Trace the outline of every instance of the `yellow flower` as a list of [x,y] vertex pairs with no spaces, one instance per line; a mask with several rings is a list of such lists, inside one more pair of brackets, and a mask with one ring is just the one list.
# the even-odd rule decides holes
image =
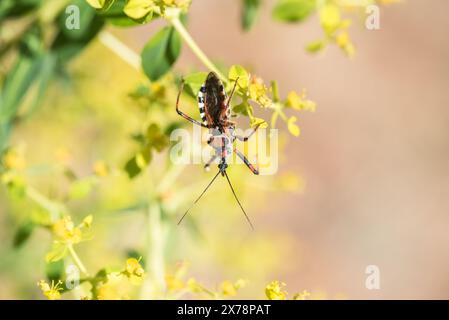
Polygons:
[[109,174],[109,170],[107,166],[104,161],[98,160],[100,161],[96,161],[93,166],[93,171],[97,176],[102,177],[106,176]]
[[128,292],[129,292],[129,288],[126,282],[124,277],[120,274],[108,274],[106,283],[102,283],[96,288],[97,296],[98,300],[126,300],[130,299]]
[[196,293],[202,292],[203,291],[203,287],[193,278],[189,278],[187,282],[187,286],[191,292]]
[[166,286],[168,291],[180,290],[184,288],[185,286],[184,282],[180,279],[173,275],[166,275],[165,278]]
[[42,290],[43,294],[50,300],[59,300],[61,297],[60,291],[64,290],[60,287],[62,285],[62,281],[59,280],[55,285],[55,283],[53,279],[51,285],[51,287],[46,281],[42,280],[37,283],[38,287]]
[[93,216],[91,215],[89,215],[85,217],[82,222],[81,226],[88,228],[90,228],[92,224],[93,220]]
[[229,281],[224,281],[223,283],[222,281],[221,287],[223,295],[228,296],[235,296],[237,293],[237,291],[235,287],[234,288],[234,284]]
[[10,149],[4,154],[3,159],[3,163],[6,168],[9,169],[21,170],[21,169],[25,168],[26,164],[25,158],[24,158],[22,153],[15,149]]
[[249,86],[249,95],[251,99],[257,102],[263,107],[268,107],[272,105],[272,101],[271,100],[267,95],[268,90],[266,86],[264,84],[262,79],[257,77],[252,77],[251,79],[251,83]]
[[277,281],[274,281],[267,285],[265,289],[265,293],[268,299],[271,300],[285,300],[287,296],[287,292],[282,290],[285,286],[285,283]]
[[52,226],[53,234],[58,238],[68,243],[74,244],[79,243],[82,239],[82,234],[81,230],[77,227],[75,227],[72,221],[70,216],[66,216],[61,219],[56,221]]
[[350,57],[352,57],[355,53],[355,49],[353,44],[352,43],[348,33],[346,32],[341,32],[341,33],[337,35],[336,40],[337,45]]
[[294,91],[290,91],[285,102],[286,106],[292,108],[296,110],[302,110],[314,112],[316,109],[316,103],[310,100],[306,100],[306,92],[304,91],[299,95]]
[[307,300],[305,299],[311,295],[307,290],[305,290],[303,291],[303,292],[295,294],[293,297],[293,300]]
[[168,274],[165,276],[165,280],[167,288],[170,291],[180,290],[185,288],[186,285],[182,279],[183,279],[189,267],[189,263],[185,261],[182,261],[177,263],[174,271],[172,274]]
[[332,35],[340,26],[341,21],[340,10],[335,4],[328,3],[321,8],[319,14],[321,25],[327,35]]
[[128,258],[126,262],[126,274],[129,276],[135,276],[140,278],[143,277],[144,273],[144,269],[142,267],[139,262],[140,259],[138,260],[134,258]]
[[234,283],[227,281],[222,282],[221,287],[222,294],[225,296],[234,296],[237,294],[237,290],[245,286],[246,285],[246,281],[242,279],[240,279]]

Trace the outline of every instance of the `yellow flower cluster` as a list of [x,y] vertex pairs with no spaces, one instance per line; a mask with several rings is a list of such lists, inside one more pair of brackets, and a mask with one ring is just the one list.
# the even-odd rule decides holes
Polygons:
[[334,42],[345,52],[347,56],[352,57],[355,52],[354,46],[351,41],[347,30],[351,24],[351,21],[347,19],[342,19],[341,15],[341,11],[339,7],[332,3],[328,3],[319,10],[319,16],[321,25],[324,32],[328,41]]
[[57,240],[70,244],[77,244],[83,240],[83,229],[90,228],[93,220],[92,214],[83,219],[82,223],[77,226],[75,226],[70,216],[66,216],[56,221],[52,226],[52,231]]
[[189,264],[185,262],[178,263],[173,273],[167,274],[165,278],[167,290],[172,296],[179,296],[185,293],[191,293],[200,296],[204,296],[210,299],[232,297],[236,295],[239,290],[246,286],[247,281],[242,279],[232,282],[227,280],[220,283],[219,290],[215,290],[209,289],[192,277],[185,281],[183,279],[187,272]]
[[285,283],[277,281],[272,281],[271,283],[267,285],[265,289],[265,293],[268,299],[271,300],[284,300],[287,298],[287,294],[288,294],[283,288],[285,287]]
[[[271,300],[286,300],[288,296],[288,292],[284,290],[285,284],[285,283],[277,281],[273,281],[267,285],[265,289],[265,293],[268,299]],[[306,290],[302,291],[304,292],[294,294],[293,299],[294,300],[305,300],[312,295]]]
[[59,292],[63,290],[61,286],[63,281],[59,281],[55,283],[53,279],[50,286],[46,281],[42,280],[41,280],[37,283],[38,287],[42,290],[42,292],[46,298],[47,297],[48,300],[59,300],[61,297],[61,293]]

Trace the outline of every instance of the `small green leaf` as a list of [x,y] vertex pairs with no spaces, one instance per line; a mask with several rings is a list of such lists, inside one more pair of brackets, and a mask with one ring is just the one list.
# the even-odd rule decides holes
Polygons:
[[127,2],[127,0],[116,0],[107,11],[100,11],[96,13],[107,20],[106,21],[113,25],[121,27],[127,27],[134,26],[138,25],[142,23],[148,22],[149,18],[153,18],[153,14],[151,14],[151,17],[145,17],[139,20],[134,20],[124,13],[124,9]]
[[198,72],[189,75],[184,78],[185,83],[187,87],[186,88],[187,90],[191,90],[192,91],[188,93],[190,93],[194,96],[196,96],[200,89],[202,84],[204,83],[207,76],[207,72]]
[[73,200],[79,200],[84,198],[89,195],[94,185],[96,180],[95,180],[90,177],[88,178],[82,179],[74,181],[71,185],[69,191],[69,198]]
[[232,111],[237,114],[241,114],[247,116],[248,116],[253,113],[252,107],[246,100],[241,103],[233,107]]
[[301,22],[305,20],[315,9],[315,0],[280,0],[276,5],[273,10],[273,17],[277,20],[290,23],[295,22]]
[[54,242],[51,251],[47,253],[45,259],[47,263],[54,262],[58,261],[62,259],[67,255],[68,249],[66,244],[58,242]]
[[310,43],[306,46],[306,50],[311,53],[316,53],[323,50],[325,48],[326,44],[327,43],[323,40],[318,40]]
[[228,76],[228,77],[231,82],[235,82],[238,78],[238,88],[243,89],[247,89],[249,85],[250,76],[249,74],[242,66],[238,65],[233,65],[230,69]]
[[48,263],[45,268],[47,279],[50,281],[54,281],[56,282],[64,277],[64,261],[62,260],[57,260],[59,261]]
[[134,156],[130,159],[129,159],[125,165],[124,169],[127,173],[129,178],[132,179],[134,178],[141,173],[144,168],[151,162],[152,156],[151,150],[150,148],[146,148],[139,152]]
[[261,2],[261,0],[243,0],[243,5],[241,18],[241,22],[242,28],[246,31],[250,30],[251,28],[254,24],[256,20],[260,6]]
[[147,142],[149,147],[153,148],[160,152],[169,144],[169,140],[167,136],[163,133],[158,125],[153,123],[149,125],[146,132],[146,136]]
[[34,229],[35,225],[32,221],[27,221],[19,227],[14,236],[13,245],[14,248],[18,248],[20,247],[28,240],[32,233]]
[[179,35],[173,27],[165,27],[154,36],[145,46],[141,54],[143,70],[150,80],[155,81],[162,77],[162,76],[168,72],[176,61],[180,54],[181,48],[181,40]]
[[297,118],[294,116],[293,116],[289,118],[287,122],[287,126],[289,131],[292,135],[296,136],[296,137],[300,135],[300,129],[298,125],[296,124]]

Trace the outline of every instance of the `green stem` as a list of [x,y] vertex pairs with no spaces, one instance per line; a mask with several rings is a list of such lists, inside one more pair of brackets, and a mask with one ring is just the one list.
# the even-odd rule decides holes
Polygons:
[[141,290],[141,299],[152,299],[161,298],[165,290],[165,277],[164,254],[164,236],[163,227],[161,219],[161,209],[157,199],[151,199],[147,215],[147,226],[148,230],[147,234],[148,238],[148,244],[145,263],[147,276]]
[[197,44],[186,29],[182,23],[179,18],[179,14],[175,14],[171,15],[167,15],[167,19],[178,32],[184,41],[190,48],[197,58],[209,69],[217,74],[222,81],[227,82],[227,79],[210,60]]
[[44,209],[49,212],[51,216],[51,220],[53,221],[61,217],[61,213],[67,212],[64,206],[54,202],[43,195],[35,189],[32,187],[28,186],[26,189],[26,196],[37,204]]
[[87,270],[79,257],[74,249],[72,244],[71,244],[67,246],[70,254],[75,263],[80,270],[80,271],[86,275],[88,275],[88,274]]

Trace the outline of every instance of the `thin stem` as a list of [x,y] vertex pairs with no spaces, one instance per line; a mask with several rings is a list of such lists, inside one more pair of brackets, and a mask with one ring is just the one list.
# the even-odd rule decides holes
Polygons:
[[51,217],[52,220],[56,220],[60,217],[62,213],[66,211],[65,207],[59,204],[54,202],[43,195],[35,189],[29,186],[26,189],[26,193],[27,197],[36,203],[41,207],[50,213]]
[[146,256],[146,269],[147,277],[141,289],[141,298],[144,299],[153,298],[151,299],[161,298],[165,290],[165,277],[164,254],[164,236],[163,227],[161,219],[161,209],[159,204],[155,199],[151,199],[147,215],[147,228],[148,244]]
[[127,46],[111,33],[106,31],[102,31],[99,35],[99,39],[102,43],[104,45],[108,48],[124,61],[137,70],[141,70],[141,57],[134,51]]
[[72,244],[71,244],[67,246],[70,254],[75,263],[80,270],[80,271],[86,275],[88,275],[88,274],[87,270],[79,257],[74,249]]
[[173,16],[168,16],[167,19],[178,32],[184,41],[190,48],[197,58],[209,69],[217,74],[222,81],[227,82],[227,79],[210,60],[197,44],[186,29],[180,20],[178,14]]

